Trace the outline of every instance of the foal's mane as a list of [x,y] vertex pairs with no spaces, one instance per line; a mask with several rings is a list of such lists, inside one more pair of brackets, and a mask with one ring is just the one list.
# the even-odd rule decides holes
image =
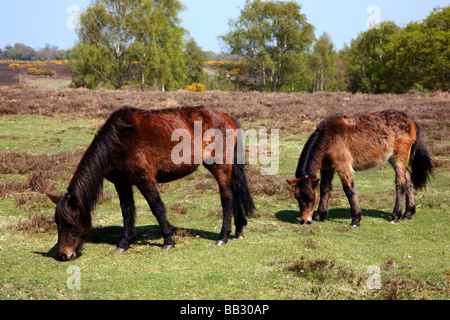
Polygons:
[[327,143],[323,133],[324,125],[325,121],[324,119],[317,127],[314,133],[310,137],[306,143],[301,154],[298,164],[296,172],[296,178],[302,178],[307,176],[311,178],[317,178],[316,175],[320,165],[322,161],[323,155],[326,150]]
[[110,164],[111,153],[115,145],[119,144],[118,135],[126,128],[131,126],[127,120],[132,108],[128,107],[123,107],[113,112],[105,123],[96,134],[95,137],[83,156],[69,184],[66,198],[75,197],[82,222],[86,226],[91,226],[91,218],[90,214],[97,203],[101,192],[103,188],[104,173]]

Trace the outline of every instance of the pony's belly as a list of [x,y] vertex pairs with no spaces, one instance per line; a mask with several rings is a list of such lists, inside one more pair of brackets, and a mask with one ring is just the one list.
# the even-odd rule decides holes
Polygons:
[[352,169],[355,171],[361,171],[366,170],[383,165],[393,156],[393,151],[384,154],[372,155],[368,155],[365,157],[361,159],[356,159],[359,161],[355,161],[355,159],[353,159],[352,164]]
[[157,182],[160,183],[164,183],[169,182],[180,179],[196,171],[199,165],[181,165],[174,168],[171,169],[173,170],[159,170],[155,176]]

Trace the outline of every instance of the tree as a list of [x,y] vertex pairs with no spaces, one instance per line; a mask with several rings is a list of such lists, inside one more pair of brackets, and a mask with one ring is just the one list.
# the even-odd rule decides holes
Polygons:
[[391,36],[400,32],[400,28],[393,22],[382,22],[379,28],[374,28],[359,34],[357,38],[351,41],[350,47],[346,46],[342,51],[342,55],[347,66],[348,74],[348,81],[349,89],[353,92],[359,91],[364,92],[377,93],[385,91],[384,79],[385,63],[386,59],[385,54],[385,47],[391,39]]
[[90,88],[95,88],[101,85],[118,89],[131,80],[137,80],[140,84],[142,89],[147,86],[162,90],[179,88],[184,82],[183,69],[184,65],[182,40],[185,31],[179,25],[178,14],[183,8],[179,0],[95,0],[80,16],[80,27],[78,31],[79,43],[72,49],[70,69],[76,86],[86,86]]
[[250,88],[261,90],[284,91],[302,90],[299,86],[302,82],[296,79],[302,78],[305,60],[302,55],[308,50],[314,38],[314,27],[308,23],[305,15],[301,13],[301,7],[297,2],[291,1],[287,2],[277,1],[246,0],[246,4],[239,18],[230,20],[229,24],[230,30],[226,35],[220,37],[230,52],[238,54],[244,57],[249,66]]
[[336,53],[334,50],[334,46],[329,35],[325,32],[316,42],[313,48],[313,52],[310,61],[310,66],[313,73],[313,91],[324,91],[325,86],[330,82],[336,74],[336,69],[335,65],[336,61]]
[[427,18],[421,22],[413,22],[409,24],[399,33],[392,36],[389,43],[385,46],[386,58],[386,69],[385,76],[387,85],[386,86],[391,92],[402,93],[407,92],[410,88],[432,90],[448,90],[450,87],[450,16],[450,6],[443,8],[435,8]]
[[131,47],[133,52],[134,60],[138,62],[137,73],[142,89],[146,85],[163,91],[167,90],[171,90],[182,87],[185,83],[184,66],[185,62],[183,48],[183,37],[186,31],[179,26],[178,14],[183,8],[182,4],[177,0],[157,0],[149,1],[147,0],[144,7],[136,11],[136,19],[132,20],[131,24],[135,35],[135,40]]
[[197,44],[193,38],[188,38],[190,39],[186,42],[185,49],[185,62],[186,60],[185,68],[185,72],[187,80],[186,84],[199,83],[202,81],[203,76],[203,72],[205,60],[201,48]]
[[31,60],[36,57],[35,56],[35,50],[32,48],[21,43],[15,43],[13,47],[9,45],[8,45],[4,48],[6,49],[5,56],[7,59],[24,60]]

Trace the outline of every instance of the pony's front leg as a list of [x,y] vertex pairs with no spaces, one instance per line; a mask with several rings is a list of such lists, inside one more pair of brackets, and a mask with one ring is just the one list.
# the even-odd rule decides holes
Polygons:
[[115,250],[117,252],[125,252],[129,247],[137,238],[137,233],[135,227],[135,206],[132,187],[131,185],[122,185],[116,184],[115,186],[119,196],[122,213],[123,217],[124,225],[124,237],[120,242]]
[[356,189],[351,171],[345,173],[339,173],[343,185],[343,189],[347,197],[350,204],[351,210],[352,221],[351,221],[350,225],[355,226],[359,226],[361,221],[362,213],[358,201],[356,193]]
[[161,250],[169,250],[175,248],[175,243],[172,237],[173,233],[176,228],[171,225],[168,220],[166,214],[166,209],[161,199],[155,183],[151,181],[144,181],[143,183],[136,185],[145,198],[158,222],[162,233],[164,238],[164,245]]
[[330,196],[332,189],[332,181],[334,174],[334,170],[321,170],[320,191],[320,200],[318,210],[314,216],[312,220],[323,222],[328,216],[328,207]]

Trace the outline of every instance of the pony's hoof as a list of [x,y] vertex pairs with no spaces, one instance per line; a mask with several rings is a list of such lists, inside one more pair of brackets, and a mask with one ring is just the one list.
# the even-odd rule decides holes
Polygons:
[[127,249],[120,247],[116,247],[115,252],[122,253],[126,252],[127,250]]
[[163,251],[166,251],[174,249],[175,245],[171,244],[169,245],[164,245],[162,248]]
[[226,244],[227,242],[223,240],[217,240],[214,245],[215,246],[222,246]]
[[233,239],[234,240],[240,240],[245,238],[245,235],[243,234],[238,234],[234,236]]
[[390,223],[393,224],[397,223],[399,220],[397,217],[391,217],[389,220]]

